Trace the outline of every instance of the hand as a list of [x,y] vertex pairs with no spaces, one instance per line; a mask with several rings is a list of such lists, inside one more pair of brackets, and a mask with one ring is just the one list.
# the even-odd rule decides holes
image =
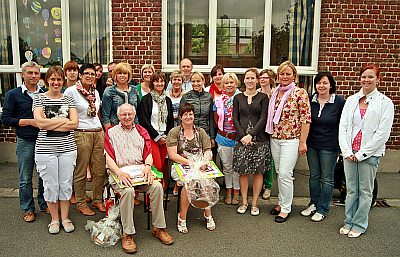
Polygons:
[[113,81],[112,78],[108,78],[106,82],[106,86],[112,86],[113,85]]
[[353,162],[358,162],[358,159],[354,156],[356,155],[352,155],[346,158],[346,159]]
[[215,148],[216,143],[215,145],[215,140],[214,139],[210,139],[212,149],[214,146]]
[[306,143],[299,142],[301,143],[299,143],[298,152],[300,156],[306,153],[307,151],[307,147]]
[[156,142],[160,145],[162,145],[166,144],[166,139],[162,137],[163,138],[161,138]]
[[154,176],[150,166],[149,165],[145,165],[145,166],[142,172],[141,177],[145,178],[144,179],[144,183],[145,182],[149,185],[151,185],[152,184],[154,180]]
[[132,181],[129,175],[128,174],[121,171],[120,171],[118,175],[117,176],[121,184],[126,185],[124,186],[132,187],[133,185],[132,186]]
[[249,135],[244,136],[240,141],[241,141],[243,145],[249,145],[253,143],[252,140],[252,136],[248,134]]

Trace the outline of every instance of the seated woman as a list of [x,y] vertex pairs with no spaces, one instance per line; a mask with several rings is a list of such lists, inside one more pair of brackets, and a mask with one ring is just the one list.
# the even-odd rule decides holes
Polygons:
[[[196,154],[196,155],[201,154],[207,159],[212,160],[211,144],[210,140],[205,130],[194,125],[194,106],[190,104],[186,103],[180,106],[181,126],[174,127],[169,133],[167,139],[167,147],[169,158],[173,161],[180,164],[189,165],[190,162],[185,153]],[[190,204],[185,187],[181,192],[180,211],[178,215],[178,222],[177,227],[179,232],[184,233],[189,233],[186,224],[186,218],[188,209]],[[215,229],[215,223],[211,214],[211,208],[205,208],[204,212],[204,216],[207,222],[207,229],[211,231]],[[174,168],[172,168],[171,173],[172,177],[175,177],[176,172]]]
[[62,67],[58,66],[54,66],[49,68],[46,74],[45,81],[49,88],[47,92],[38,95],[33,104],[33,110],[35,121],[40,129],[36,143],[35,152],[35,159],[37,171],[43,180],[44,190],[44,197],[49,208],[52,220],[48,227],[49,234],[57,234],[60,228],[59,211],[60,208],[62,225],[66,233],[74,231],[74,226],[68,217],[69,215],[70,200],[72,192],[72,180],[77,153],[73,130],[77,128],[78,124],[78,116],[74,99],[68,96],[64,96],[61,92],[64,82],[64,75]]

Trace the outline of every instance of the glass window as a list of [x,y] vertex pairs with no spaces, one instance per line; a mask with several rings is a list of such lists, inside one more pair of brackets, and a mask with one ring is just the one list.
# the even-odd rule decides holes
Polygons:
[[273,1],[272,6],[271,44],[271,52],[270,54],[272,66],[279,65],[282,61],[289,60],[293,62],[297,66],[311,66],[312,52],[314,9],[315,0],[299,0],[295,1],[291,0],[281,0],[279,1]]
[[110,37],[109,0],[94,0],[90,1],[74,0],[69,0],[70,8],[70,15],[69,19],[70,27],[70,38],[71,60],[75,60],[79,63],[91,63],[98,62],[102,64],[108,64],[110,61]]
[[216,57],[217,63],[227,67],[247,68],[248,67],[262,67],[263,63],[264,31],[265,1],[220,0],[218,3],[217,14]]
[[180,60],[185,57],[191,59],[192,63],[196,65],[208,65],[209,27],[209,10],[208,1],[190,0],[173,0],[168,1],[167,26],[167,35],[168,33],[167,46],[168,50],[167,57],[167,64],[179,64]]
[[10,18],[9,5],[9,1],[7,0],[0,0],[0,65],[12,65],[13,63],[12,56],[11,37]]
[[25,52],[29,50],[33,52],[33,60],[44,67],[49,67],[56,64],[61,65],[62,62],[61,14],[61,4],[60,0],[50,1],[31,1],[23,0],[21,1],[17,1],[17,18],[19,37],[20,63],[22,64],[26,61]]
[[7,91],[14,88],[17,83],[16,81],[15,74],[13,73],[0,73],[0,107],[2,107],[4,103],[4,101],[5,95]]

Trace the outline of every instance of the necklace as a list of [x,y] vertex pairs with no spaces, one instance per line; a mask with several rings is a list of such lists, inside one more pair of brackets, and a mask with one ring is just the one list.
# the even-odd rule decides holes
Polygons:
[[176,98],[180,97],[182,93],[182,89],[181,88],[177,95],[175,94],[174,90],[171,90],[170,93],[172,97]]

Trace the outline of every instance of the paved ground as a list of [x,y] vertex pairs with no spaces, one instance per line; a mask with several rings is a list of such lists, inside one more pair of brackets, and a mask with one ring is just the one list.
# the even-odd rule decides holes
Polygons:
[[[164,246],[156,239],[151,236],[151,232],[146,230],[146,217],[141,206],[136,211],[135,219],[138,233],[135,237],[139,250],[137,256],[253,256],[399,256],[400,236],[400,226],[398,220],[400,216],[400,192],[399,188],[400,174],[396,173],[382,173],[378,174],[379,188],[379,197],[387,199],[395,207],[387,208],[373,208],[370,213],[370,225],[366,234],[357,239],[351,239],[338,235],[338,230],[343,223],[344,207],[332,206],[330,214],[323,222],[315,223],[299,214],[307,203],[308,187],[308,179],[307,172],[296,172],[294,205],[291,217],[285,224],[277,224],[269,214],[270,202],[262,200],[260,204],[261,215],[253,218],[248,212],[242,215],[236,214],[236,207],[218,203],[213,209],[213,213],[217,226],[216,231],[210,232],[205,228],[205,222],[202,218],[201,210],[191,208],[188,220],[189,234],[183,235],[178,233],[175,226],[176,220],[176,197],[171,197],[166,214],[168,229],[175,239],[175,243],[171,246]],[[116,246],[109,248],[102,248],[93,244],[90,239],[89,232],[84,230],[84,226],[87,220],[98,220],[102,218],[100,214],[88,218],[77,213],[74,206],[70,209],[71,219],[75,224],[77,230],[70,234],[63,232],[57,235],[50,235],[47,231],[47,225],[51,219],[48,215],[40,213],[35,222],[29,224],[22,221],[17,196],[17,170],[14,164],[0,164],[1,179],[0,184],[0,216],[0,256],[127,256],[122,250],[119,242]],[[272,197],[272,203],[276,202],[276,197]],[[275,189],[272,196],[276,195]]]

